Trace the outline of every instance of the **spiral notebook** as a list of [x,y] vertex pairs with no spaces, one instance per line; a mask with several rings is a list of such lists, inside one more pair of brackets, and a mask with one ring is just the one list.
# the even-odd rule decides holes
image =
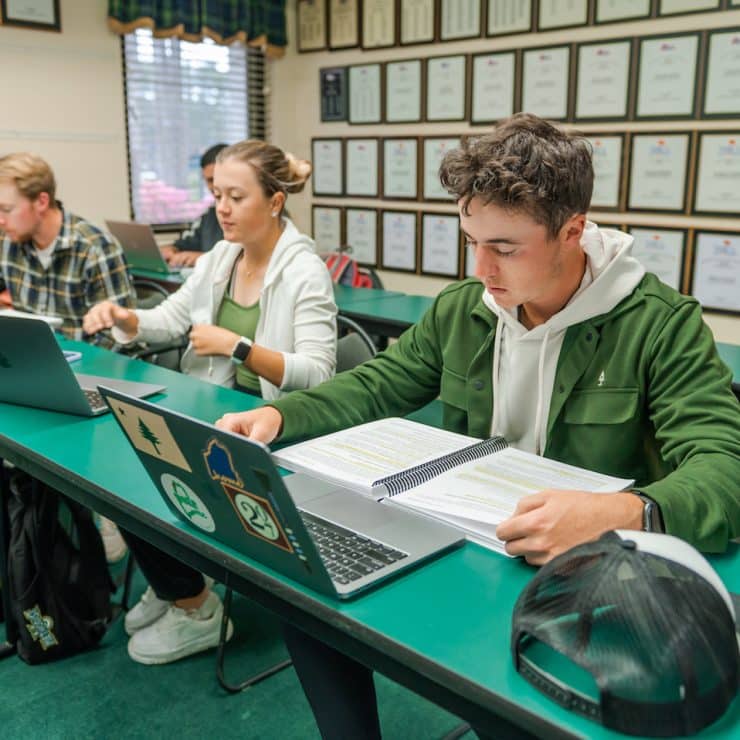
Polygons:
[[501,436],[483,440],[442,430],[402,418],[389,418],[361,425],[284,448],[272,454],[276,462],[289,470],[306,473],[353,489],[379,500],[411,508],[460,527],[472,539],[495,549],[503,550],[503,545],[495,536],[496,526],[511,515],[522,497],[549,488],[607,493],[623,490],[635,481],[605,475],[514,449]]

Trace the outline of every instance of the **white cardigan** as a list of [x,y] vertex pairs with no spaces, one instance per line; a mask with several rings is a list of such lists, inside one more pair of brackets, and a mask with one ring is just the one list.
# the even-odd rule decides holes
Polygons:
[[[254,343],[283,353],[285,367],[283,381],[279,388],[260,377],[261,394],[265,400],[273,400],[292,390],[310,388],[334,375],[336,360],[336,310],[331,279],[324,263],[316,254],[314,241],[299,232],[290,220],[284,219],[285,227],[269,262],[259,300],[260,312]],[[171,341],[185,333],[195,324],[214,324],[229,281],[233,265],[243,248],[239,244],[221,241],[197,260],[194,271],[179,290],[153,309],[135,311],[139,320],[138,333],[133,337],[115,328],[112,333],[117,342],[128,343],[137,340],[152,342]],[[215,384],[234,385],[235,365],[228,356],[198,356],[190,343],[182,356],[181,368],[183,372]]]

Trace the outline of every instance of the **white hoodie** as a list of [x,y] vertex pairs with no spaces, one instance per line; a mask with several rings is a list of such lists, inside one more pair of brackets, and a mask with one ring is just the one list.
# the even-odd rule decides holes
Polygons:
[[[274,400],[287,391],[312,387],[334,375],[336,356],[336,307],[331,279],[324,263],[316,254],[313,240],[301,233],[289,219],[284,219],[285,226],[269,262],[259,300],[260,312],[254,343],[283,353],[285,365],[283,382],[279,388],[260,377],[261,394],[265,400]],[[214,324],[236,260],[243,250],[240,244],[222,241],[198,259],[194,270],[180,289],[153,309],[136,311],[139,321],[138,333],[133,337],[113,328],[113,335],[117,342],[128,343],[138,339],[149,342],[168,342],[184,334],[193,324]],[[235,364],[227,356],[197,356],[191,344],[187,346],[181,361],[181,371],[215,384],[232,385],[235,373]]]
[[631,256],[633,236],[611,229],[599,229],[593,222],[587,222],[580,244],[586,255],[586,267],[581,285],[565,307],[543,324],[529,330],[519,322],[517,308],[510,310],[498,306],[491,294],[484,290],[483,301],[498,317],[494,346],[493,369],[493,386],[494,406],[490,434],[504,436],[513,447],[540,455],[545,448],[548,417],[556,369],[563,340],[568,327],[608,312],[632,292],[644,275],[645,269],[637,259]]

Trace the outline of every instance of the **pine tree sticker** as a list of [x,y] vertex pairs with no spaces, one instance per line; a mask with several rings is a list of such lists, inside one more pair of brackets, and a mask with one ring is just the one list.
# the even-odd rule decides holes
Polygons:
[[158,446],[161,442],[156,435],[145,423],[141,417],[139,417],[138,422],[139,431],[144,439],[151,443],[154,448],[157,455],[161,455]]

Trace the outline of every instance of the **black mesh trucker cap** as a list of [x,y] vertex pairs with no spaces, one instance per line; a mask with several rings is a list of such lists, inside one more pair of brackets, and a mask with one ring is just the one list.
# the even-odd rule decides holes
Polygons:
[[572,548],[545,565],[521,593],[513,612],[511,649],[517,670],[536,687],[561,704],[621,733],[659,737],[692,734],[719,718],[732,701],[738,688],[740,658],[734,608],[729,594],[711,565],[690,544],[669,535],[642,532],[617,531],[604,534],[599,540]]

